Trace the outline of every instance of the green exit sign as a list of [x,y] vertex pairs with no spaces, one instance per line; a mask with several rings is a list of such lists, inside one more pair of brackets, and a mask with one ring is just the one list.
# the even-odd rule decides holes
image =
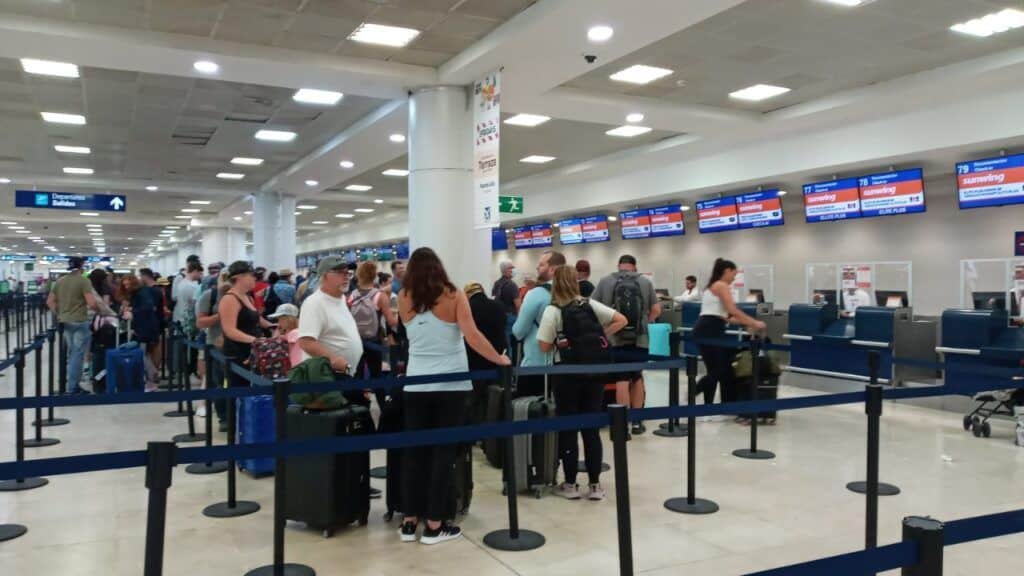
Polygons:
[[499,213],[519,214],[523,214],[523,197],[513,196],[499,196]]

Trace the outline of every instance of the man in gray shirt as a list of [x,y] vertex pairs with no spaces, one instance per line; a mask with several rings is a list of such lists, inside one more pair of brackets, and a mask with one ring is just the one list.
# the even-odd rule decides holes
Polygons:
[[[210,289],[204,289],[195,303],[195,314],[197,327],[204,331],[206,343],[217,350],[221,350],[223,343],[223,336],[218,309],[219,300],[226,292],[229,286],[225,272]],[[206,384],[211,388],[222,388],[225,377],[221,364],[210,358],[206,358],[204,353],[201,359],[200,373],[205,375],[205,370],[210,370]],[[223,398],[213,402],[220,424],[221,431],[226,431],[226,422],[225,418],[226,402]]]
[[[593,294],[592,298],[614,309],[627,318],[627,327],[610,337],[616,362],[630,362],[642,360],[647,354],[647,326],[658,318],[661,311],[652,282],[646,277],[638,273],[636,258],[631,255],[622,255],[618,263],[618,271],[601,279]],[[616,403],[638,409],[644,406],[645,392],[642,372],[628,372],[617,374]],[[641,420],[633,424],[632,434],[642,434],[646,429]]]

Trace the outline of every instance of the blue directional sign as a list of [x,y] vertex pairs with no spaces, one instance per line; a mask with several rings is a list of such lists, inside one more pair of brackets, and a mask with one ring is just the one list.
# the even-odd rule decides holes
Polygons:
[[16,190],[16,207],[98,211],[126,212],[126,199],[124,195],[67,193],[27,190]]

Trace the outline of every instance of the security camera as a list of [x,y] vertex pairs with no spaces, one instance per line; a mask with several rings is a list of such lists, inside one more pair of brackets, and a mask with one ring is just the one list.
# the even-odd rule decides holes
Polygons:
[[597,55],[591,54],[584,54],[584,56],[583,56],[585,60],[588,64],[593,64],[597,59]]

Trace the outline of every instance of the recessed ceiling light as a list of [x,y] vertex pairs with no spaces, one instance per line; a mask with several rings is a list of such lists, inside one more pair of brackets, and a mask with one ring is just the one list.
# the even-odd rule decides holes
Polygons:
[[409,171],[404,169],[387,169],[382,172],[382,175],[396,177],[405,177],[409,175]]
[[20,61],[23,69],[26,73],[40,75],[53,76],[67,78],[79,78],[79,68],[76,64],[62,62],[22,58]]
[[521,113],[508,118],[504,122],[505,124],[528,127],[535,127],[544,123],[550,120],[550,117],[541,115],[529,114]]
[[360,213],[370,213],[374,212],[374,209],[370,208],[357,208],[353,211]]
[[319,181],[310,179],[305,181],[306,186],[310,187],[314,187],[319,185]]
[[94,170],[90,168],[72,167],[63,167],[63,172],[67,174],[82,175],[92,175],[94,172]]
[[229,180],[239,180],[243,179],[246,175],[239,173],[233,173],[221,172],[216,175],[217,178]]
[[343,169],[347,169],[346,170],[354,168],[355,163],[349,160],[343,160],[339,162],[339,166]]
[[850,7],[855,7],[865,3],[865,0],[823,0],[826,2],[843,6]]
[[313,210],[317,209],[317,205],[309,205],[306,204],[302,205],[298,205],[296,208],[300,210]]
[[520,162],[524,163],[539,164],[543,164],[552,161],[557,158],[552,156],[538,155],[531,155],[521,159]]
[[648,127],[632,125],[625,125],[606,131],[606,134],[612,136],[630,138],[650,132],[652,129]]
[[193,67],[198,72],[205,74],[216,74],[219,70],[220,66],[216,63],[208,60],[202,60],[194,62]]
[[296,138],[296,133],[290,131],[268,130],[260,130],[256,132],[255,137],[258,140],[276,142],[290,142]]
[[89,235],[92,236],[102,236],[103,234],[103,232],[99,231],[97,232],[89,232]]
[[653,81],[673,74],[673,70],[662,68],[638,64],[629,67],[609,76],[610,79],[616,81],[642,85],[647,84]]
[[680,208],[681,211],[685,212],[690,210],[691,208],[690,206],[686,205],[681,205]]
[[244,219],[240,216],[236,216],[232,218],[234,219],[232,220],[239,221],[240,221]]
[[36,241],[37,240],[41,240],[41,237],[35,236],[31,236],[27,238],[30,240]]
[[394,133],[389,136],[389,140],[394,143],[402,143],[406,141],[406,135],[399,133]]
[[94,228],[92,229],[102,228],[102,224],[95,224],[89,223],[91,224],[85,224],[86,228]]
[[643,113],[631,113],[626,116],[626,121],[629,123],[638,123],[643,121],[645,117]]
[[231,161],[230,160],[231,164],[248,166],[257,166],[261,165],[265,160],[261,158],[239,157],[235,157]]
[[154,185],[150,185],[145,187],[146,190],[151,192],[160,190],[159,189],[159,187]]
[[978,37],[986,37],[1001,33],[1024,26],[1024,12],[1009,7],[1001,11],[950,26],[950,30],[961,33]]
[[200,209],[196,208],[184,208],[180,210],[180,211],[184,213],[200,213],[201,211]]
[[364,22],[346,38],[355,42],[395,47],[404,47],[420,34],[419,30],[409,28],[376,24]]
[[604,43],[611,39],[614,34],[614,30],[610,26],[602,25],[594,26],[588,29],[587,36],[589,41],[593,43]]
[[762,101],[789,92],[790,88],[764,84],[758,84],[739,90],[735,91],[729,94],[731,98],[748,101]]
[[188,204],[195,205],[209,205],[213,202],[212,201],[206,200],[191,200]]
[[354,215],[349,213],[339,213],[334,215],[336,218],[340,218],[349,219],[354,217]]
[[52,112],[41,112],[41,116],[45,122],[62,124],[81,125],[86,124],[86,119],[83,115]]
[[7,226],[17,225],[17,222],[11,221],[2,221],[4,222],[0,222],[0,224]]
[[90,154],[92,150],[88,147],[84,146],[56,145],[54,147],[56,151],[61,153],[78,154]]
[[345,190],[359,192],[363,192],[371,190],[374,186],[365,185],[353,184],[345,187]]
[[11,183],[11,179],[4,177],[5,178],[0,178],[0,184],[9,184]]
[[324,225],[328,224],[328,221],[319,220],[311,222],[314,225]]
[[253,212],[251,210],[247,210],[242,213],[246,215],[251,215]]
[[30,234],[33,232],[26,230],[16,230],[15,232],[19,234]]
[[80,212],[80,216],[94,217],[100,215],[96,212]]
[[293,214],[296,216],[298,216],[302,214],[302,212],[296,211]]
[[375,199],[374,202],[376,204],[383,204],[384,202],[384,200],[379,198],[377,199]]
[[134,240],[134,237],[129,237],[125,240],[132,241]]
[[343,97],[343,93],[332,91],[302,88],[294,93],[293,100],[303,103],[319,105],[336,105]]

